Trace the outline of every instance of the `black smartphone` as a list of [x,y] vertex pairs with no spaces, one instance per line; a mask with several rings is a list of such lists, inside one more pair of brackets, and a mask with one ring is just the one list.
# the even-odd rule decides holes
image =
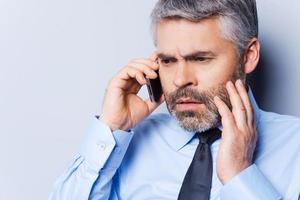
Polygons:
[[154,102],[158,102],[158,101],[162,95],[163,94],[162,89],[161,82],[159,76],[159,71],[157,70],[155,71],[158,75],[156,79],[150,79],[146,78],[147,84],[146,83],[148,91],[150,98],[151,101]]

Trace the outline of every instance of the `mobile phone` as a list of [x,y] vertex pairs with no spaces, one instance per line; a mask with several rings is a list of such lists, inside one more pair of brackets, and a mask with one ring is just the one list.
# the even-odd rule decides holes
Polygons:
[[162,89],[161,82],[159,76],[159,71],[157,70],[155,71],[158,75],[156,79],[150,79],[146,78],[147,83],[146,86],[147,84],[147,88],[150,98],[151,102],[158,102],[158,101],[162,95],[163,94]]

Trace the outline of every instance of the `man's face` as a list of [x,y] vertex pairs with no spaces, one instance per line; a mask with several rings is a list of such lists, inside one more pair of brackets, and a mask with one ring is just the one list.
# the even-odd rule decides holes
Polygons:
[[197,22],[191,22],[183,19],[175,20],[163,20],[158,25],[156,35],[156,43],[160,67],[159,72],[168,110],[177,120],[184,129],[195,132],[197,131],[202,132],[206,130],[219,125],[220,119],[217,109],[213,101],[213,96],[218,96],[231,108],[230,101],[225,86],[226,82],[230,80],[234,81],[239,78],[243,78],[243,74],[237,53],[233,43],[223,38],[219,28],[218,21],[215,17]]

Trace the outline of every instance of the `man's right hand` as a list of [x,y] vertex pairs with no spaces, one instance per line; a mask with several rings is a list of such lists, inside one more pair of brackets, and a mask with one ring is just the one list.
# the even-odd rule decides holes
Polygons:
[[123,68],[119,71],[117,75],[111,79],[106,90],[104,97],[102,109],[101,116],[102,121],[111,128],[112,131],[117,130],[123,130],[127,131],[128,129],[132,128],[149,115],[164,101],[163,94],[158,103],[152,103],[150,99],[144,100],[137,95],[142,86],[147,83],[145,77],[152,79],[155,79],[159,75],[154,71],[159,69],[159,65],[155,62],[156,58],[156,54],[154,54],[148,59],[137,59],[130,62]]

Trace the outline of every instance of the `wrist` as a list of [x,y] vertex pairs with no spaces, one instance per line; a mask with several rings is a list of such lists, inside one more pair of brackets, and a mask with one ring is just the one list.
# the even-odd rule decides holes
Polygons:
[[249,162],[242,164],[238,166],[231,170],[227,170],[223,171],[224,172],[219,175],[219,179],[223,185],[230,181],[233,178],[239,174],[250,166],[251,166],[251,163],[247,163]]
[[96,118],[102,122],[109,127],[112,132],[118,130],[128,131],[129,130],[124,127],[119,125],[117,125],[115,124],[110,122],[110,121],[105,119],[105,116],[104,118],[102,113],[101,115],[96,115]]
[[101,115],[97,115],[95,116],[98,120],[102,122],[107,126],[109,127],[112,132],[116,130],[118,130],[118,129],[111,125],[103,119],[102,113]]

